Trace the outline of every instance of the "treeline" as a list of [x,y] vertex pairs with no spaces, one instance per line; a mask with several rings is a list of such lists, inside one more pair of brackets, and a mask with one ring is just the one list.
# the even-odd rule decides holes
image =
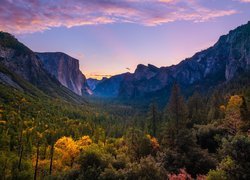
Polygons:
[[[248,103],[249,99],[249,89],[240,94],[223,95],[216,91],[207,98],[196,92],[186,101],[182,96],[178,85],[173,85],[171,96],[164,110],[159,110],[156,103],[151,104],[147,113],[142,114],[134,108],[128,107],[108,105],[104,108],[85,105],[75,105],[60,100],[50,99],[41,99],[29,96],[21,92],[11,92],[7,89],[1,88],[0,125],[0,171],[1,179],[151,179],[245,179],[250,179],[250,138],[249,134],[250,124]],[[102,110],[111,107],[109,111]]]

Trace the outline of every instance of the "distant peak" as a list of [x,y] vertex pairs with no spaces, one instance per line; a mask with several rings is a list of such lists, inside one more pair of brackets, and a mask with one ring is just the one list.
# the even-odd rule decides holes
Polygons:
[[136,69],[148,67],[146,65],[142,64],[138,64]]
[[156,70],[160,69],[155,66],[151,64],[146,65],[148,66],[142,64],[138,64],[136,69],[135,72],[140,72],[145,70],[150,71],[158,71]]
[[158,70],[159,68],[151,64],[148,64],[148,68],[151,70]]

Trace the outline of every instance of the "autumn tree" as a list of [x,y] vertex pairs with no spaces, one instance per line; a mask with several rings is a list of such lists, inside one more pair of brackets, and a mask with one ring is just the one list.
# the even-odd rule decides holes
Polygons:
[[241,108],[240,110],[240,108],[243,102],[242,98],[240,96],[236,95],[232,96],[231,96],[229,101],[226,107],[225,115],[225,119],[224,124],[225,127],[231,135],[235,135],[239,131],[242,124]]
[[74,164],[76,158],[79,154],[79,149],[75,141],[70,137],[66,137],[64,136],[56,141],[55,146],[56,151],[61,155],[62,161],[64,164],[70,166],[72,168]]
[[82,136],[78,141],[77,139],[76,143],[80,151],[84,150],[84,148],[85,148],[93,143],[91,138],[88,136]]

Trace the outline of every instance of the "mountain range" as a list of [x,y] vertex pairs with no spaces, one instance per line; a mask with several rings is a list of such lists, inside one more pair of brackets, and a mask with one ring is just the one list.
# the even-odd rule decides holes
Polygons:
[[233,79],[243,75],[249,77],[250,57],[250,22],[229,32],[229,34],[221,36],[214,46],[197,53],[193,56],[182,61],[178,64],[167,67],[162,67],[158,68],[150,64],[147,66],[140,64],[137,67],[134,73],[126,73],[114,76],[108,79],[104,79],[100,81],[96,81],[96,84],[92,90],[95,95],[103,97],[122,98],[130,99],[139,98],[145,98],[164,94],[167,95],[174,82],[178,83],[185,95],[189,95],[194,91],[206,92],[221,84],[229,82]]
[[221,36],[214,46],[197,53],[193,56],[182,61],[178,64],[167,67],[157,67],[151,64],[145,65],[139,64],[134,73],[124,73],[100,80],[86,78],[79,68],[79,61],[76,59],[64,53],[58,52],[46,52],[40,53],[34,52],[18,41],[15,37],[8,33],[0,32],[0,83],[25,92],[33,93],[34,89],[42,92],[51,97],[60,97],[64,99],[78,102],[84,99],[82,96],[91,95],[91,96],[133,100],[134,99],[142,99],[156,97],[160,98],[169,96],[170,89],[174,83],[178,83],[184,95],[188,96],[195,91],[207,92],[217,86],[229,82],[234,79],[242,76],[246,77],[250,77],[249,68],[250,70],[250,22],[229,32],[229,34]]

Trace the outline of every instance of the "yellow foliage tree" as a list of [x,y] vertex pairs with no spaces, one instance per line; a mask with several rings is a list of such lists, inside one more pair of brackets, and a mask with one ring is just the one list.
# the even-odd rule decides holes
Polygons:
[[65,136],[57,140],[57,142],[55,144],[55,148],[57,155],[58,153],[60,157],[61,156],[63,164],[67,165],[71,167],[73,167],[74,162],[76,158],[79,154],[80,152],[77,143],[70,137],[65,137]]
[[92,144],[92,141],[90,137],[88,136],[85,136],[81,137],[77,142],[76,140],[77,147],[78,145],[79,150],[83,150],[86,146],[88,146]]
[[240,128],[242,124],[241,113],[240,108],[243,102],[243,100],[240,96],[236,95],[232,96],[231,96],[229,101],[226,107],[225,114],[225,120],[224,124],[226,129],[227,129],[230,134],[235,135],[238,131],[239,133]]

